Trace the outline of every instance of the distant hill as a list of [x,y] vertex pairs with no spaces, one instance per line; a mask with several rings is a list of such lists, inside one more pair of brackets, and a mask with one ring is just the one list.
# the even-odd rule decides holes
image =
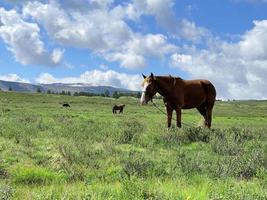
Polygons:
[[70,91],[71,93],[80,92],[85,92],[90,93],[99,94],[103,93],[108,90],[111,96],[115,91],[122,93],[128,93],[135,92],[127,89],[119,88],[118,88],[110,86],[98,86],[87,84],[82,83],[68,84],[63,83],[43,84],[39,84],[41,85],[26,83],[16,82],[4,81],[0,80],[0,89],[4,91],[13,90],[11,91],[22,92],[27,92],[34,93],[38,91],[36,90],[40,90],[42,92],[46,92],[49,90],[52,92],[57,92],[59,93],[63,91],[67,92]]
[[45,89],[41,86],[36,85],[27,83],[15,82],[4,81],[0,80],[0,89],[4,91],[13,90],[11,91],[22,92],[36,92],[39,87],[42,90],[40,91],[45,91]]

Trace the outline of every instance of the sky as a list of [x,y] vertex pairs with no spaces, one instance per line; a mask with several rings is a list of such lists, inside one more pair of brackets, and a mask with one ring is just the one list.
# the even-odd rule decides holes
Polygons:
[[140,0],[41,0],[37,1],[29,0],[0,0],[0,80],[34,83],[84,83],[94,85],[107,85],[134,90],[141,90],[142,73],[148,75],[152,72],[156,75],[167,75],[178,76],[184,79],[208,79],[215,85],[217,92],[217,98],[226,99],[267,99],[267,0]]

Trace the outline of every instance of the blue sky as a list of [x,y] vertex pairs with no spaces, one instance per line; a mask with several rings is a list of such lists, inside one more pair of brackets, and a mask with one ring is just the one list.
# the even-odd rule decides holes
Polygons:
[[73,83],[78,82],[96,85],[110,85],[135,90],[140,89],[141,73],[147,74],[151,72],[157,75],[168,75],[179,76],[185,79],[203,78],[211,80],[217,88],[219,98],[252,99],[266,99],[267,75],[267,0],[205,0],[201,1],[193,0],[131,0],[127,1],[109,0],[41,0],[37,1],[25,0],[1,0],[0,5],[0,79],[4,80],[37,83],[51,83],[56,82]]

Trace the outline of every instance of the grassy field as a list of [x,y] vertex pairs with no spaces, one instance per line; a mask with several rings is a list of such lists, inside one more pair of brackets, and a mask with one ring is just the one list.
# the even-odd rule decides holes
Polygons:
[[[183,111],[182,120],[194,127],[173,128],[167,132],[166,125],[166,117],[151,105],[141,107],[137,99],[124,97],[116,100],[111,98],[95,97],[78,97],[36,94],[19,94],[11,92],[0,92],[0,199],[139,199],[173,199],[177,200],[210,199],[242,199],[246,200],[267,199],[267,101],[250,101],[216,102],[214,113],[213,130],[200,129],[196,124],[201,124],[201,116],[194,110]],[[126,103],[125,113],[120,115],[112,115],[112,106],[116,103]],[[61,103],[70,103],[71,108],[62,108]],[[163,109],[163,104],[159,100],[155,102]]]

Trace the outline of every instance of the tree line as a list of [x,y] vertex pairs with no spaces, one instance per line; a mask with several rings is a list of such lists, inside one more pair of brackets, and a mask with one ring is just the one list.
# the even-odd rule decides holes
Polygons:
[[[41,88],[37,88],[36,92],[39,93],[43,93],[59,95],[77,96],[86,96],[90,97],[93,96],[110,97],[118,99],[119,98],[125,96],[139,98],[141,97],[141,92],[122,92],[116,91],[111,94],[109,90],[107,90],[101,93],[83,92],[76,92],[72,93],[71,91],[63,91],[65,90],[59,91],[54,91],[49,89],[46,91],[42,91],[42,89]],[[154,98],[155,98],[159,99],[163,97],[159,96],[155,96]],[[10,86],[8,90],[9,91],[13,91],[13,90]],[[1,92],[1,88],[0,90]]]
[[[141,92],[120,92],[116,91],[111,94],[109,90],[105,90],[105,91],[101,93],[83,92],[76,92],[72,93],[69,91],[65,91],[63,90],[59,92],[57,91],[47,90],[46,93],[49,94],[63,95],[74,96],[90,96],[88,97],[95,96],[110,97],[115,98],[119,98],[123,96],[129,96],[137,98],[140,98],[141,96]],[[37,93],[42,93],[41,89],[39,87],[37,90]]]

